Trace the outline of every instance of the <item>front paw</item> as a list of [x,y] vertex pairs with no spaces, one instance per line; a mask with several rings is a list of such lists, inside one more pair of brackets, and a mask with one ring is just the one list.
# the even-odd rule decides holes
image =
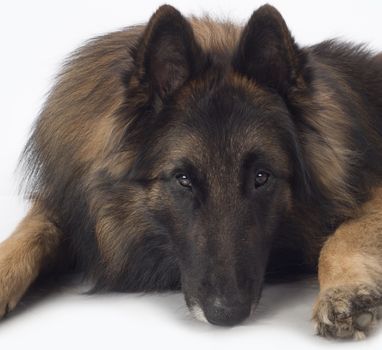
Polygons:
[[26,264],[20,264],[20,260],[17,255],[14,255],[6,249],[0,246],[0,319],[1,319],[14,309],[34,279],[30,269]]
[[328,289],[320,293],[313,310],[313,319],[316,324],[317,333],[323,336],[335,338],[346,338],[363,339],[375,326],[379,317],[379,308],[382,304],[382,295],[381,290],[372,285],[364,284],[351,284]]
[[24,294],[29,284],[23,280],[19,280],[13,275],[5,274],[3,269],[0,264],[0,320],[8,314],[8,313],[14,309]]

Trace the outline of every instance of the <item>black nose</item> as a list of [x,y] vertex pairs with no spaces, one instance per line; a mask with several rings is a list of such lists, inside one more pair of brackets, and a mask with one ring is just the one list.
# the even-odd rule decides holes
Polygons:
[[232,326],[236,325],[240,323],[249,316],[251,308],[251,303],[229,302],[223,301],[217,298],[207,304],[204,310],[205,315],[209,323],[216,325],[223,326]]

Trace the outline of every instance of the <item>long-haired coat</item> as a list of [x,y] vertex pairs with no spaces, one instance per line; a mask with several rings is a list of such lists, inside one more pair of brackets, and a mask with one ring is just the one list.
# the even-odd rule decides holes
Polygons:
[[56,272],[61,267],[79,270],[94,282],[94,290],[151,291],[182,288],[188,306],[196,316],[216,325],[234,325],[246,318],[259,300],[265,275],[275,273],[288,274],[318,271],[321,289],[313,313],[319,335],[362,338],[376,324],[378,307],[382,302],[382,192],[379,188],[382,177],[382,59],[362,47],[331,41],[302,49],[296,44],[280,14],[271,5],[258,8],[243,28],[228,22],[184,17],[171,6],[162,6],[146,25],[133,27],[95,39],[74,53],[61,72],[36,123],[24,153],[25,189],[32,206],[11,237],[0,245],[0,317],[13,309],[31,284],[44,271]]

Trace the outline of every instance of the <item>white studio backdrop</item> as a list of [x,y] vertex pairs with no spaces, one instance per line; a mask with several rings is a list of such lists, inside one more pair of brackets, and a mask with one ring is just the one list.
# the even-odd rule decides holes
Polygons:
[[[342,348],[359,349],[382,349],[382,329],[367,341],[351,344],[347,342],[330,342],[315,336],[310,321],[310,309],[317,291],[314,281],[266,287],[260,307],[252,319],[241,326],[230,329],[222,329],[198,323],[189,317],[181,294],[152,295],[144,296],[119,294],[96,296],[83,296],[75,289],[69,288],[49,296],[19,312],[0,324],[0,349],[45,349],[90,348],[97,349],[110,348],[119,349],[180,348],[253,349],[261,347],[272,349],[278,347],[300,349]],[[61,63],[68,54],[89,38],[130,25],[146,22],[162,1],[99,0],[33,1],[15,1],[2,1],[0,8],[0,218],[0,240],[5,239],[25,212],[25,204],[17,195],[17,175],[15,168],[28,134]],[[368,43],[369,47],[377,51],[382,51],[382,1],[377,0],[349,1],[321,1],[275,0],[270,2],[282,13],[298,44],[309,45],[330,38],[337,37],[360,43]],[[263,1],[225,0],[173,0],[167,2],[186,14],[201,15],[205,13],[218,18],[230,18],[239,23],[244,23],[255,9],[264,3]]]

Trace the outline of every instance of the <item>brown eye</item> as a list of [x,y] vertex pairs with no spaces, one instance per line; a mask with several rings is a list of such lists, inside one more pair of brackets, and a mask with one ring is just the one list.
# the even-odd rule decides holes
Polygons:
[[191,188],[192,186],[191,180],[190,179],[187,175],[183,174],[177,174],[176,177],[180,185],[184,187]]
[[264,185],[268,181],[270,174],[262,170],[261,170],[256,173],[255,182],[255,188],[257,188]]

